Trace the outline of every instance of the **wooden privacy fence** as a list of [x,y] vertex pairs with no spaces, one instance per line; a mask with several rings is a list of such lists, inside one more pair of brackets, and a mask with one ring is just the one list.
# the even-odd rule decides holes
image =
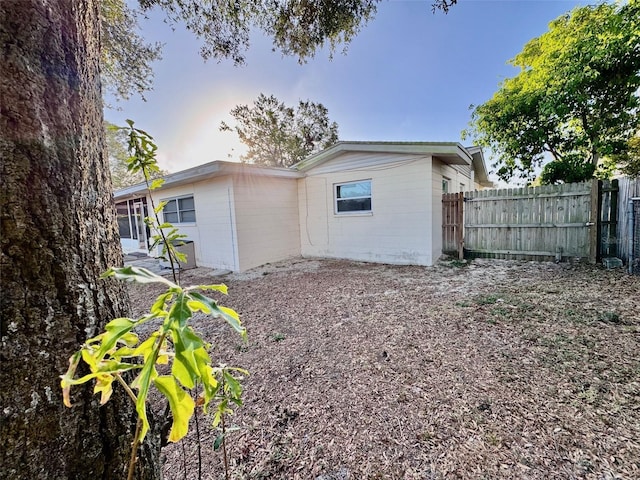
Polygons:
[[618,221],[616,233],[617,240],[616,244],[617,248],[617,255],[627,266],[630,272],[640,275],[640,178],[620,178],[618,188],[618,207],[617,211]]
[[556,260],[571,258],[587,259],[594,263],[608,257],[616,257],[629,266],[629,270],[640,274],[640,179],[621,178],[612,180],[545,186],[487,190],[443,195],[443,252],[461,258],[481,257],[515,259]]
[[597,216],[598,202],[597,183],[582,183],[533,187],[513,188],[467,192],[464,197],[464,251],[466,256],[517,259],[557,260],[563,258],[576,258],[589,259],[595,262],[598,250],[597,233],[594,220]]

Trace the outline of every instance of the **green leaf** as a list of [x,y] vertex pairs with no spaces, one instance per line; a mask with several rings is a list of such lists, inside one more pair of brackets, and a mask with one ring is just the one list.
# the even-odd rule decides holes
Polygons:
[[154,347],[159,334],[158,332],[153,332],[155,333],[143,342],[134,350],[133,355],[138,356],[143,355],[143,362],[146,363],[148,358],[153,354]]
[[224,433],[220,432],[217,436],[214,442],[213,446],[213,450],[216,451],[220,448],[223,442],[224,438]]
[[224,369],[223,374],[225,381],[225,386],[228,387],[229,393],[231,394],[230,397],[232,400],[236,399],[240,399],[242,394],[242,388],[240,384],[237,379],[233,377],[233,376],[228,370]]
[[111,268],[101,275],[101,278],[114,277],[119,280],[133,281],[144,284],[155,283],[162,283],[172,287],[179,288],[178,286],[160,275],[155,274],[149,270],[141,267],[125,266],[126,267],[115,268]]
[[222,445],[222,443],[224,440],[224,433],[220,432],[216,438],[213,442],[213,450],[215,451],[219,449]]
[[228,291],[228,287],[224,284],[215,284],[211,285],[204,285],[190,286],[184,290],[189,292],[193,290],[211,290],[218,291],[226,295],[227,295]]
[[165,180],[160,178],[153,180],[149,187],[149,190],[154,190],[160,188],[165,182]]
[[142,422],[142,426],[138,440],[142,442],[149,429],[149,424],[146,411],[146,403],[151,381],[157,378],[158,374],[154,363],[149,361],[145,363],[139,376],[132,382],[131,387],[138,389],[136,408],[138,415]]
[[[162,201],[154,208],[154,212],[157,214],[161,212],[164,208],[167,205],[168,201]],[[162,228],[164,228],[163,226]]]
[[155,315],[160,315],[167,312],[165,310],[166,305],[173,297],[173,292],[166,292],[166,293],[159,295],[154,303],[151,308],[150,312]]
[[178,385],[172,376],[161,376],[153,380],[159,391],[168,399],[173,418],[173,421],[168,440],[175,443],[185,436],[188,431],[189,421],[193,414],[195,407],[195,403],[191,397]]
[[215,376],[213,368],[211,366],[211,361],[207,351],[203,348],[199,348],[194,351],[194,356],[199,373],[200,379],[203,385],[204,391],[204,400],[203,409],[206,414],[210,401],[214,398],[218,391],[220,385]]
[[181,292],[178,295],[169,312],[169,319],[173,322],[177,322],[181,329],[185,327],[187,322],[192,315],[192,311],[189,307],[188,303],[190,299],[189,296]]
[[[123,339],[130,330],[137,324],[132,320],[128,318],[117,318],[106,324],[104,333],[102,337],[102,343],[98,351],[95,356],[98,359],[102,359],[106,353],[113,349],[118,341],[118,340]],[[137,334],[133,344],[137,343]],[[125,342],[129,346],[133,345],[128,344],[125,338]]]
[[174,249],[172,249],[172,252],[175,258],[181,263],[186,263],[187,261],[187,255],[184,253]]
[[215,316],[220,316],[237,332],[246,340],[246,328],[242,326],[241,322],[237,313],[230,308],[218,306],[215,301],[197,292],[191,292],[187,294],[192,298],[208,306],[211,311],[210,313]]
[[199,375],[199,371],[195,356],[195,351],[203,346],[203,341],[189,327],[181,329],[174,326],[171,331],[175,352],[175,356],[172,368],[172,374],[188,389],[195,387],[195,380]]

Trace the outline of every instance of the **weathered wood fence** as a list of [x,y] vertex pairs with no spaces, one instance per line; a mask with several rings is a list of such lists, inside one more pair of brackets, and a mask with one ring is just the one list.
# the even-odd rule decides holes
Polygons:
[[591,212],[598,206],[594,202],[594,184],[588,182],[574,184],[475,191],[465,193],[464,216],[464,248],[466,256],[498,258],[552,260],[570,257],[575,258],[595,259],[597,248],[594,236],[595,223]]
[[640,275],[640,178],[623,178],[619,180],[618,203],[619,207],[617,212],[618,218],[617,233],[617,256],[622,259],[627,266],[631,265],[631,269],[635,274]]
[[[443,195],[443,252],[461,258],[485,257],[515,259],[558,260],[573,258],[588,260],[594,263],[606,257],[619,257],[626,263],[635,258],[640,266],[640,214],[633,215],[633,209],[640,209],[640,179],[623,178],[619,180],[590,182],[559,185],[488,190]],[[635,197],[638,207],[629,201]]]

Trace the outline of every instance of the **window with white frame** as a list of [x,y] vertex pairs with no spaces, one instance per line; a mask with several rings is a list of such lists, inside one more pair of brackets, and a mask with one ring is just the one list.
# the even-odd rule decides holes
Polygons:
[[450,189],[451,181],[449,178],[443,176],[442,179],[442,193],[450,193]]
[[163,218],[165,222],[174,223],[194,223],[196,220],[194,196],[186,196],[170,199],[165,199],[166,203],[163,209]]
[[356,213],[367,213],[372,211],[371,180],[363,180],[359,181],[335,184],[334,195],[335,193],[335,214]]

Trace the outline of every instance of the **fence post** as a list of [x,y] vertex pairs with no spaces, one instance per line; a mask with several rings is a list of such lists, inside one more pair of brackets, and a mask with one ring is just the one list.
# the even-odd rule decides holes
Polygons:
[[458,222],[457,235],[458,259],[463,261],[464,257],[464,231],[463,233],[464,225],[464,193],[459,191],[457,201],[457,208],[458,212],[457,219]]
[[589,261],[593,264],[597,263],[599,252],[600,208],[600,189],[599,187],[600,183],[597,179],[593,179],[591,183],[591,212],[590,216],[592,225],[589,236],[590,236]]

